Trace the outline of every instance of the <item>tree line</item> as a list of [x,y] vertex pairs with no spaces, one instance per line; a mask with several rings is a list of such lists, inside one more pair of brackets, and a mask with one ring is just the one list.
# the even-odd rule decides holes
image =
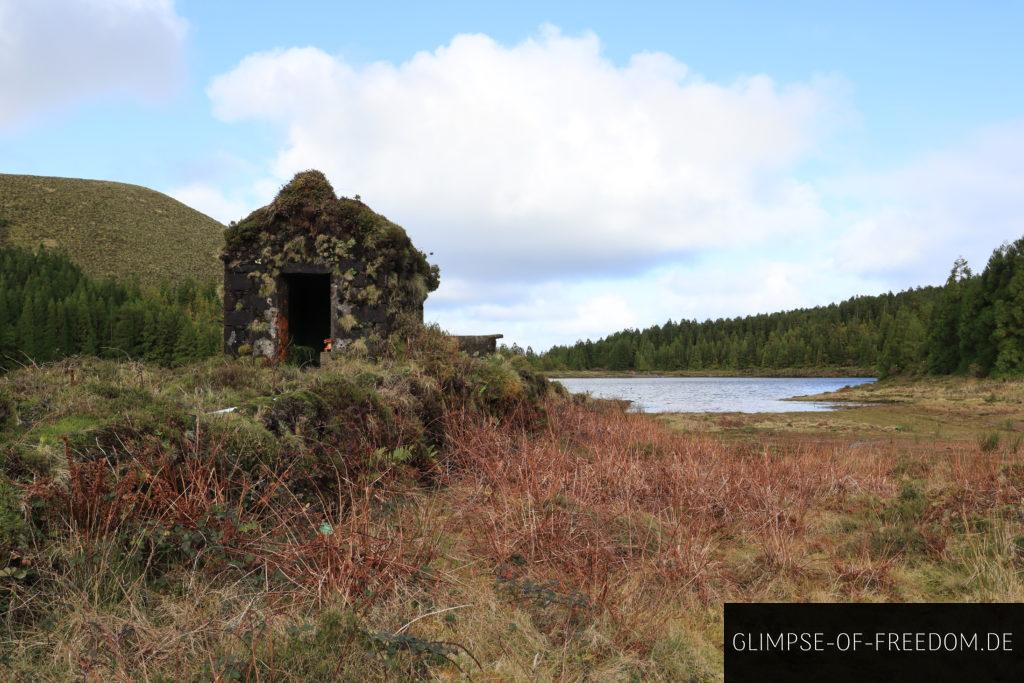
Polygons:
[[[580,341],[570,346],[556,346],[541,355],[524,352],[534,365],[544,370],[705,371],[765,372],[795,370],[872,372],[882,375],[901,373],[963,374],[1008,376],[1024,374],[1024,238],[996,249],[979,275],[962,258],[956,261],[944,286],[918,288],[875,296],[857,296],[837,304],[790,311],[700,322],[693,320],[671,321],[641,330],[626,329],[596,341]],[[145,290],[136,285],[89,278],[63,254],[0,246],[0,372],[22,364],[46,362],[77,354],[140,360],[173,367],[221,352],[221,301],[215,288],[188,281]]]
[[221,347],[221,303],[215,288],[190,282],[171,284],[152,290],[88,277],[63,254],[3,246],[0,250],[0,371],[31,363],[41,363],[75,355],[84,355],[141,360],[167,366],[181,365],[219,352]]
[[693,320],[671,321],[641,330],[628,329],[595,341],[580,341],[570,346],[556,346],[541,355],[527,354],[536,366],[548,370],[672,371],[735,371],[768,372],[792,369],[871,372],[883,375],[902,373],[970,373],[978,376],[1024,374],[1024,238],[995,250],[981,275],[974,275],[964,260],[958,258],[944,287],[923,287],[875,296],[857,296],[837,304],[783,312],[700,322]]
[[980,376],[992,375],[1003,376],[1024,374],[1024,238],[994,250],[982,274],[975,276],[964,259],[956,261],[936,303],[931,320],[927,362],[929,371],[942,374],[965,373]]

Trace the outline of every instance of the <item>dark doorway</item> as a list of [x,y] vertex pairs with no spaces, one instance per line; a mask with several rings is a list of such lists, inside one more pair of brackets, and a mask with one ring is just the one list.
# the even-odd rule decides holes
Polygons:
[[284,276],[287,288],[287,318],[288,334],[292,346],[310,347],[317,354],[324,349],[324,340],[331,337],[331,325],[330,274],[288,274]]

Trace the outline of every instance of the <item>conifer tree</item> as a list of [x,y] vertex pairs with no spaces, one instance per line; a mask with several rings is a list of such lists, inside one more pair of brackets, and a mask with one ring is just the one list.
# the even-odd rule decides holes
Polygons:
[[[15,248],[0,248],[0,371],[30,360],[39,363],[75,354],[98,354],[108,357],[146,358],[165,364],[187,362],[218,353],[220,349],[220,303],[214,288],[187,283],[165,287],[160,291],[142,291],[136,286],[123,286],[111,281],[96,282],[87,277],[63,255]],[[185,341],[178,342],[182,330],[186,336]]]

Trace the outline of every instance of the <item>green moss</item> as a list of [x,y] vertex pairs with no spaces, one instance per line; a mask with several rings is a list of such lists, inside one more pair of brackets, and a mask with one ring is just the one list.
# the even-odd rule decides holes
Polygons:
[[42,425],[32,430],[29,434],[29,439],[40,444],[51,444],[60,442],[65,437],[75,436],[98,426],[101,421],[87,416],[76,415],[66,417],[50,425]]
[[72,449],[82,458],[101,456],[112,462],[131,461],[141,452],[149,450],[179,450],[186,437],[195,428],[195,416],[178,402],[165,398],[161,398],[144,405],[125,410],[106,420],[102,425],[85,432],[78,432],[85,438],[77,438],[70,443]]
[[206,672],[208,678],[243,680],[360,681],[367,680],[426,680],[437,668],[455,669],[450,657],[457,651],[449,644],[425,640],[409,635],[398,635],[368,630],[351,611],[325,610],[316,622],[288,626],[282,632],[246,634],[242,639],[251,645],[251,649],[235,653],[224,653]]
[[284,394],[274,398],[271,403],[265,403],[263,408],[258,413],[265,427],[276,434],[288,433],[299,434],[307,432],[310,428],[315,429],[321,426],[324,420],[326,412],[326,407],[322,399],[316,394],[308,390],[301,390]]
[[[439,286],[439,270],[428,262],[425,254],[414,247],[405,230],[356,199],[338,198],[324,175],[316,170],[298,174],[282,188],[271,204],[257,210],[227,230],[223,257],[229,268],[243,264],[253,264],[261,270],[260,296],[271,297],[275,294],[280,273],[287,263],[316,264],[328,269],[338,283],[344,282],[346,286],[337,288],[338,305],[344,313],[339,322],[343,335],[353,339],[376,331],[384,335],[403,332],[420,323],[419,313],[426,296]],[[375,324],[362,324],[352,312],[364,305],[386,305],[388,314],[384,329],[375,329]],[[267,337],[270,329],[258,324],[249,328],[253,335]],[[412,310],[418,315],[405,315]]]
[[291,365],[302,368],[315,367],[319,365],[320,350],[312,347],[292,344],[289,348],[287,362]]

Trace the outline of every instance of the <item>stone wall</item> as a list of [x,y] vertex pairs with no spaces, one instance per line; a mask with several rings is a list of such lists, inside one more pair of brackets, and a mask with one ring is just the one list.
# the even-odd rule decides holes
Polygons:
[[358,199],[338,198],[324,176],[315,170],[297,174],[270,205],[257,210],[227,230],[223,260],[225,264],[224,307],[224,348],[231,355],[251,354],[282,361],[288,345],[286,276],[290,274],[313,273],[330,275],[331,333],[336,351],[363,340],[383,339],[422,323],[424,299],[439,285],[438,269],[428,263],[425,255],[414,247],[403,229],[371,210]]
[[497,350],[497,340],[504,336],[501,334],[492,334],[490,335],[459,335],[455,336],[460,350],[470,355],[486,355],[495,353]]

